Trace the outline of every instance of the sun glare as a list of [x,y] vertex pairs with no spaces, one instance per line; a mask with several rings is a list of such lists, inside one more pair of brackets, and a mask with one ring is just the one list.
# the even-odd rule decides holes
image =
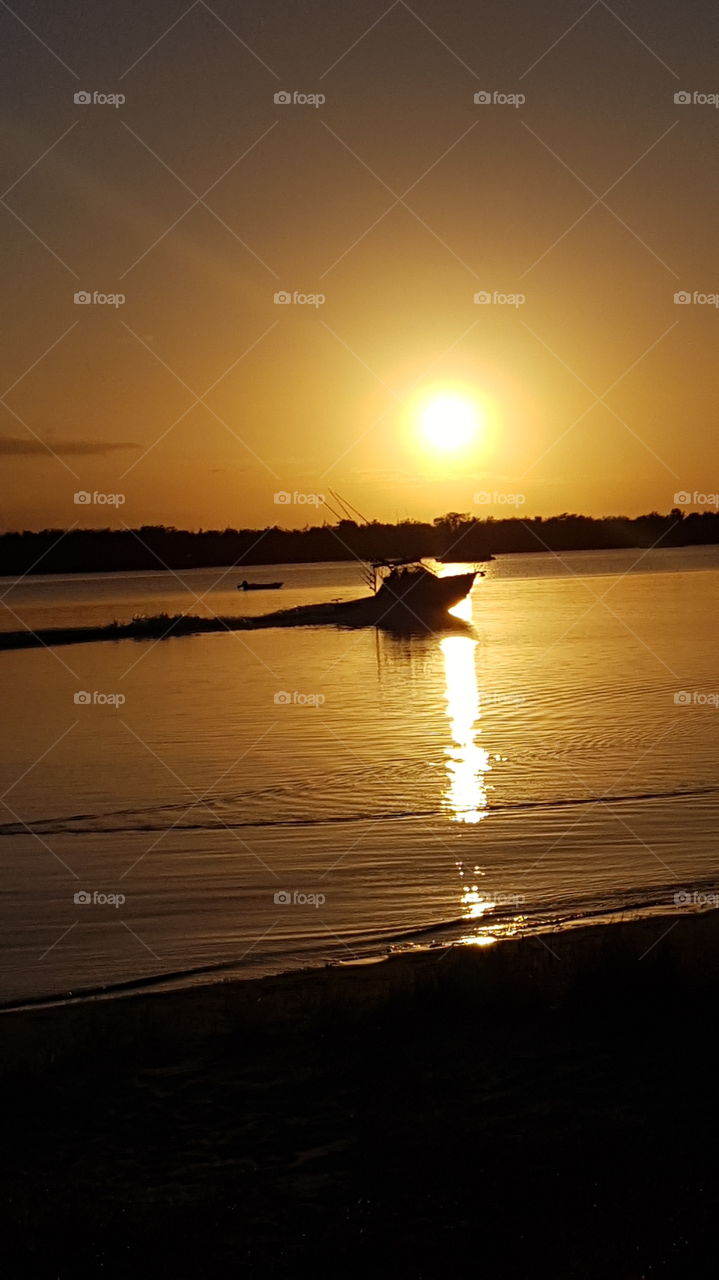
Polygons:
[[476,408],[468,398],[456,395],[441,395],[432,398],[421,411],[420,419],[421,429],[425,443],[435,450],[446,452],[455,452],[471,444],[476,437],[478,428],[478,418]]

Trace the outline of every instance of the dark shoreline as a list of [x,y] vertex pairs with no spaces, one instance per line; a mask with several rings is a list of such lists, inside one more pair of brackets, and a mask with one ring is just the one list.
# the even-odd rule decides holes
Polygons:
[[400,1007],[412,1015],[419,1013],[425,1001],[471,999],[474,1009],[573,1008],[587,989],[608,991],[621,982],[623,1000],[673,989],[695,995],[719,985],[719,909],[703,911],[681,911],[506,938],[487,946],[452,944],[396,953],[383,958],[297,970],[266,977],[216,979],[194,985],[101,993],[65,1003],[60,999],[0,1010],[4,1049],[1,1071],[42,1069],[50,1063],[86,1053],[100,1040],[114,1051],[132,1050],[135,1045],[181,1046],[238,1034],[261,1035],[280,1030],[282,1034],[360,1024]]
[[[688,511],[675,507],[664,514],[655,511],[634,517],[620,515],[595,517],[566,512],[549,516],[509,516],[498,494],[500,514],[483,519],[466,512],[450,512],[430,522],[407,519],[393,523],[345,519],[299,529],[274,525],[259,529],[234,528],[190,530],[161,525],[57,529],[9,531],[0,535],[0,563],[11,574],[133,571],[156,568],[180,571],[202,567],[263,565],[391,558],[415,559],[432,555],[466,562],[481,561],[498,554],[654,548],[710,546],[719,543],[719,510]],[[705,505],[710,495],[684,494],[685,505]],[[476,495],[479,502],[493,495]]]
[[644,1280],[715,1275],[715,1233],[718,1207],[715,1000],[719,978],[719,912],[656,917],[502,942],[486,949],[460,946],[395,956],[381,962],[5,1013],[1,1014],[6,1072],[3,1082],[2,1238],[9,1275],[53,1278],[240,1275],[268,1277],[403,1275],[421,1280],[482,1271],[504,1280],[549,1274],[561,1280]]

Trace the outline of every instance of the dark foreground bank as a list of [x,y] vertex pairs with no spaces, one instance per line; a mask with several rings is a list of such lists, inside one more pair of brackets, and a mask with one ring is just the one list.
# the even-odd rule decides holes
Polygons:
[[719,981],[719,912],[582,929],[499,945],[399,956],[380,964],[5,1013],[0,1017],[7,1070],[1,1089],[4,1137],[1,1239],[7,1274],[48,1276],[369,1276],[445,1277],[460,1270],[500,1277],[714,1276],[718,1206],[715,1000]]

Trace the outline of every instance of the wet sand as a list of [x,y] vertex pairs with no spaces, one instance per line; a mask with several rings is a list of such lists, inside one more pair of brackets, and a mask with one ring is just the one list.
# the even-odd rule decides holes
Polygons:
[[2,1241],[10,1275],[216,1275],[372,1275],[447,1276],[460,1269],[502,1277],[713,1276],[716,1211],[718,1207],[715,1008],[719,968],[719,912],[595,926],[478,948],[432,949],[369,965],[332,968],[288,976],[5,1012],[1,1018],[5,1050]]

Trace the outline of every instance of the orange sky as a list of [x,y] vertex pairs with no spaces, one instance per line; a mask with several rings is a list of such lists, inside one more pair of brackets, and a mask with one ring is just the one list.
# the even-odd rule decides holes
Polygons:
[[[371,518],[430,517],[449,509],[505,515],[507,494],[520,494],[523,513],[667,511],[677,491],[717,492],[716,354],[719,308],[710,302],[674,303],[674,293],[719,294],[715,224],[719,114],[709,102],[674,103],[674,93],[714,94],[717,11],[706,2],[693,5],[691,24],[674,3],[595,4],[488,4],[360,5],[340,14],[332,3],[193,7],[165,0],[149,8],[135,0],[121,7],[99,3],[84,24],[73,24],[50,3],[26,3],[0,15],[7,142],[2,155],[4,290],[2,365],[0,524],[3,528],[162,522],[187,527],[301,525],[318,517],[311,502],[275,503],[275,492],[318,494],[335,487]],[[427,449],[418,426],[427,397],[458,388],[481,407],[488,421],[472,445],[451,455]],[[474,103],[477,90],[524,94],[525,104]],[[326,96],[323,105],[274,103],[278,90]],[[125,94],[123,105],[74,102],[77,91]],[[123,495],[122,505],[74,503],[75,491]],[[125,295],[121,305],[74,303],[78,291]],[[322,305],[274,302],[277,291],[324,296]],[[524,295],[521,305],[473,302],[479,292]]]

